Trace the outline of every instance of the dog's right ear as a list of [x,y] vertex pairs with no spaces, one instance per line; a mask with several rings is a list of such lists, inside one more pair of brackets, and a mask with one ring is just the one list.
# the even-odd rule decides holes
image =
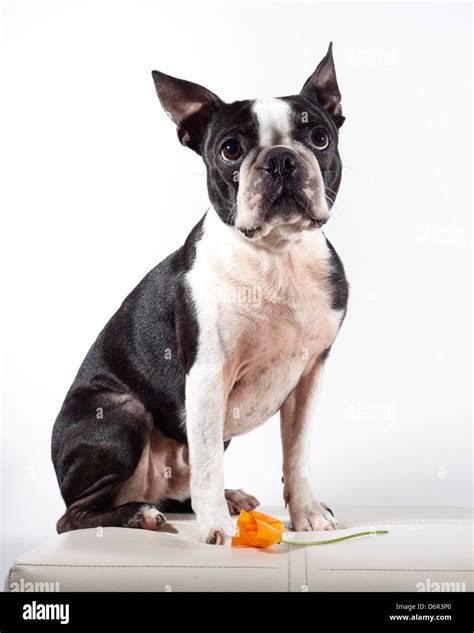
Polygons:
[[200,154],[205,131],[210,122],[212,115],[223,102],[214,93],[195,83],[173,77],[154,70],[152,74],[157,94],[162,106],[168,115],[177,126],[178,137],[181,143]]

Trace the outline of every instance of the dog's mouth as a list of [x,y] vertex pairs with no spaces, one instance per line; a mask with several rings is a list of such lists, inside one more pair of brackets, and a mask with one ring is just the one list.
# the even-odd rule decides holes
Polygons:
[[282,187],[267,198],[263,205],[258,224],[250,228],[239,228],[240,232],[246,237],[251,239],[268,233],[268,229],[272,229],[276,227],[290,227],[292,232],[296,232],[313,228],[320,228],[327,222],[327,218],[318,217],[306,196],[300,192],[286,187]]

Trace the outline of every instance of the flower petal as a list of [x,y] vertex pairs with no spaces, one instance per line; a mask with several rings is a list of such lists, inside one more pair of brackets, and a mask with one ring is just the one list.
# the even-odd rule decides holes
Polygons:
[[277,519],[256,511],[249,512],[241,510],[237,523],[237,533],[232,539],[231,545],[234,547],[241,546],[248,546],[262,548],[269,547],[274,544],[280,542],[284,529],[283,523]]

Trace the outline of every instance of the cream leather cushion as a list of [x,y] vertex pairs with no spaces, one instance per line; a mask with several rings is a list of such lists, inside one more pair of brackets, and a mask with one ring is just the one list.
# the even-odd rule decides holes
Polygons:
[[[198,544],[194,515],[169,515],[167,525],[159,532],[120,528],[88,529],[62,534],[19,557],[13,564],[5,584],[5,590],[49,588],[62,591],[398,591],[473,590],[472,512],[468,509],[371,508],[347,508],[337,508],[337,516],[345,528],[336,532],[290,534],[289,538],[304,540],[327,538],[376,528],[390,530],[387,535],[357,539],[334,544],[308,547],[279,545],[267,550],[245,549]],[[280,508],[258,508],[262,511],[287,520],[287,514]]]

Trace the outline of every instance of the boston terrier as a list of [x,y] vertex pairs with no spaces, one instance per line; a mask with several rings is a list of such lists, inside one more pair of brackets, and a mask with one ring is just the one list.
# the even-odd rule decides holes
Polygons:
[[298,95],[226,103],[205,87],[155,71],[152,75],[160,103],[176,126],[179,142],[200,154],[206,167],[210,207],[180,247],[150,271],[126,299],[93,343],[65,399],[53,429],[52,458],[66,510],[56,525],[58,532],[106,525],[158,530],[165,520],[164,512],[195,511],[201,542],[221,545],[234,528],[230,515],[257,507],[258,499],[242,491],[224,489],[223,453],[233,437],[249,432],[280,411],[283,464],[283,495],[295,531],[332,530],[340,527],[331,510],[314,496],[310,483],[308,459],[313,412],[325,361],[347,311],[348,287],[340,257],[322,232],[340,185],[342,167],[338,151],[338,131],[344,121],[331,46]]

